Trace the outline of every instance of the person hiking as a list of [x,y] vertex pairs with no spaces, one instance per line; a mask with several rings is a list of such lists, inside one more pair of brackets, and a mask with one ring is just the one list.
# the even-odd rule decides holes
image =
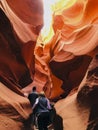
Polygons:
[[38,127],[39,130],[48,130],[48,128],[47,128],[49,124],[49,117],[50,119],[49,114],[49,110],[51,110],[50,100],[49,102],[48,98],[46,98],[44,93],[43,90],[40,94],[39,92],[39,96],[36,100],[32,108],[33,110],[36,114],[37,121]]
[[[38,92],[36,91],[36,87],[35,85],[32,89],[32,91],[28,96],[29,101],[30,101],[32,107],[34,105],[35,101],[38,97]],[[31,116],[31,123],[33,126],[36,125],[35,122],[35,115],[34,110],[30,116]]]
[[36,87],[35,85],[32,89],[32,91],[28,96],[28,98],[31,104],[31,106],[33,106],[35,102],[36,98],[38,98],[38,92],[36,91]]

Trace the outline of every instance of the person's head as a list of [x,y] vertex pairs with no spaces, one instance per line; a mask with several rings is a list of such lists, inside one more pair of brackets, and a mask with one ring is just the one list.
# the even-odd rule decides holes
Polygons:
[[36,91],[36,87],[35,85],[32,89],[32,91]]
[[44,91],[41,91],[39,94],[40,97],[45,97],[45,95]]

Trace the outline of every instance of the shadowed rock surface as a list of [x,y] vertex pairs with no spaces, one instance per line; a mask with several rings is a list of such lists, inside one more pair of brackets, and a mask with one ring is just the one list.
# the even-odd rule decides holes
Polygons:
[[55,130],[92,130],[90,129],[96,130],[98,126],[98,105],[97,101],[98,89],[98,27],[98,0],[89,0],[88,1],[82,0],[78,0],[74,1],[70,6],[66,5],[64,0],[62,0],[56,4],[57,9],[53,15],[52,27],[54,34],[48,43],[44,44],[44,40],[42,42],[40,38],[40,45],[37,39],[41,36],[40,32],[44,24],[43,19],[43,2],[40,0],[33,1],[29,0],[19,1],[21,0],[0,0],[0,130],[31,130],[30,123],[30,115],[32,111],[30,103],[26,96],[32,89],[33,85],[37,85],[37,90],[40,91],[44,90],[47,97],[52,100],[57,101],[55,105],[56,112],[57,116],[56,116],[53,124]]

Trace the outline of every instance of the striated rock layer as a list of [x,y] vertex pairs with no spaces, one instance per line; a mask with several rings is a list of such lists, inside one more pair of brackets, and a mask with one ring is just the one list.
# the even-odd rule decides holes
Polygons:
[[[55,106],[57,114],[63,119],[63,121],[62,126],[64,130],[92,130],[97,130],[98,126],[98,100],[97,102],[98,94],[98,60],[98,55],[96,55],[90,64],[86,73],[85,77],[81,83],[79,87],[78,91],[76,90],[70,94],[67,98],[60,100]],[[59,130],[58,127],[57,130]]]
[[41,28],[43,25],[43,8],[42,1],[38,0],[34,1],[28,0],[20,1],[14,0],[0,0],[0,123],[0,129],[3,130],[12,130],[10,129],[17,130],[23,130],[27,129],[27,130],[31,129],[30,127],[30,123],[29,118],[32,111],[31,106],[29,101],[24,95],[21,90],[23,88],[29,84],[32,83],[34,76],[35,69],[34,67],[35,65],[35,61],[34,50],[37,38]]
[[41,39],[42,35],[41,35],[40,31],[43,25],[43,2],[40,0],[33,1],[29,0],[19,1],[21,0],[0,0],[0,105],[1,103],[0,110],[0,129],[4,130],[8,129],[19,130],[31,130],[30,126],[29,117],[32,111],[30,104],[28,100],[24,95],[29,93],[32,89],[32,85],[36,85],[38,91],[45,90],[46,96],[50,99],[57,100],[63,98],[65,98],[56,103],[55,107],[60,121],[61,121],[60,128],[57,124],[58,118],[55,118],[54,125],[55,130],[83,130],[87,129],[88,130],[93,129],[97,129],[98,125],[97,120],[98,116],[97,107],[98,109],[97,100],[97,89],[98,85],[97,81],[98,55],[98,14],[98,0],[72,0],[72,4],[68,6],[64,3],[65,1],[61,0],[61,2],[56,5],[57,9],[53,15],[52,27],[54,34],[48,43],[44,43]]
[[[53,19],[52,26],[54,33],[54,34],[51,40],[46,44],[43,43],[45,42],[40,40],[42,36],[40,34],[40,39],[35,49],[35,59],[36,57],[35,64],[35,79],[33,83],[33,84],[37,84],[38,88],[44,88],[46,95],[50,98],[56,98],[61,95],[66,96],[67,96],[72,89],[78,87],[82,80],[93,57],[96,53],[98,50],[97,45],[98,47],[98,30],[97,32],[98,24],[98,10],[97,6],[98,2],[97,1],[89,0],[85,1],[85,0],[78,1],[80,0],[73,1],[75,2],[71,6],[67,7],[63,0],[61,0],[62,6],[63,4],[63,9],[60,7],[57,11],[56,9],[53,15]],[[42,79],[43,83],[41,85],[40,83],[40,79]],[[58,7],[58,5],[55,6]]]

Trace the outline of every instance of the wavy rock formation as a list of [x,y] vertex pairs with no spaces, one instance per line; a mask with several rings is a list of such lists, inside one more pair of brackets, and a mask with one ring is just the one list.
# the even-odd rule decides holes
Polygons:
[[[59,101],[58,102],[55,106],[57,114],[63,119],[63,121],[62,126],[64,130],[97,130],[98,126],[98,100],[97,102],[98,94],[98,55],[96,55],[90,64],[86,73],[85,77],[81,83],[79,87],[78,91],[76,90],[73,92],[66,98]],[[59,130],[58,127],[57,130]]]
[[[56,10],[54,15],[53,16],[53,24],[54,34],[52,38],[45,46],[42,40],[40,45],[36,46],[35,51],[35,55],[36,59],[35,66],[36,71],[35,75],[35,79],[38,83],[37,86],[41,87],[39,88],[44,88],[48,97],[51,98],[56,98],[61,95],[67,96],[72,89],[78,87],[82,80],[93,57],[96,53],[98,50],[97,46],[98,44],[98,40],[97,35],[98,37],[98,33],[96,30],[98,26],[98,18],[97,20],[98,14],[97,1],[90,0],[86,1],[79,1],[77,0],[75,3],[68,8],[67,9],[65,4],[65,8]],[[40,85],[40,77],[43,77],[43,79],[44,83]],[[63,1],[61,0],[61,2],[65,2]],[[39,75],[40,72],[40,76]]]
[[[53,15],[52,27],[54,34],[50,40],[46,45],[41,39],[37,41],[39,37],[42,37],[40,31],[44,23],[43,20],[43,4],[41,0],[32,1],[30,0],[26,0],[22,1],[18,0],[0,0],[0,105],[0,119],[1,123],[0,125],[0,129],[5,130],[10,130],[11,128],[14,130],[31,130],[30,126],[29,117],[32,111],[30,104],[28,100],[24,95],[29,93],[32,89],[32,85],[36,85],[38,91],[45,90],[46,96],[50,99],[56,100],[63,99],[56,103],[55,108],[58,115],[54,122],[54,129],[57,130],[86,130],[97,129],[98,125],[97,120],[98,116],[97,107],[98,109],[97,100],[97,89],[98,85],[97,80],[98,72],[97,74],[98,63],[97,59],[98,59],[98,18],[98,0],[73,0],[73,4],[67,7],[64,3],[65,1],[61,0],[61,4],[55,6],[59,7],[58,8]],[[60,126],[56,125],[55,124],[59,124],[58,117],[61,122]],[[64,6],[59,8],[60,5]]]
[[0,105],[0,121],[1,121],[0,125],[0,129],[4,130],[8,129],[9,130],[13,129],[14,130],[20,130],[31,129],[30,126],[30,122],[28,123],[29,119],[28,121],[30,115],[32,111],[31,106],[29,101],[24,95],[21,90],[23,88],[32,82],[33,80],[35,70],[34,65],[35,64],[34,57],[34,49],[37,38],[41,28],[43,24],[43,11],[42,2],[39,0],[33,1],[27,0],[23,1],[19,1],[15,0],[16,1],[10,0],[0,0]]

